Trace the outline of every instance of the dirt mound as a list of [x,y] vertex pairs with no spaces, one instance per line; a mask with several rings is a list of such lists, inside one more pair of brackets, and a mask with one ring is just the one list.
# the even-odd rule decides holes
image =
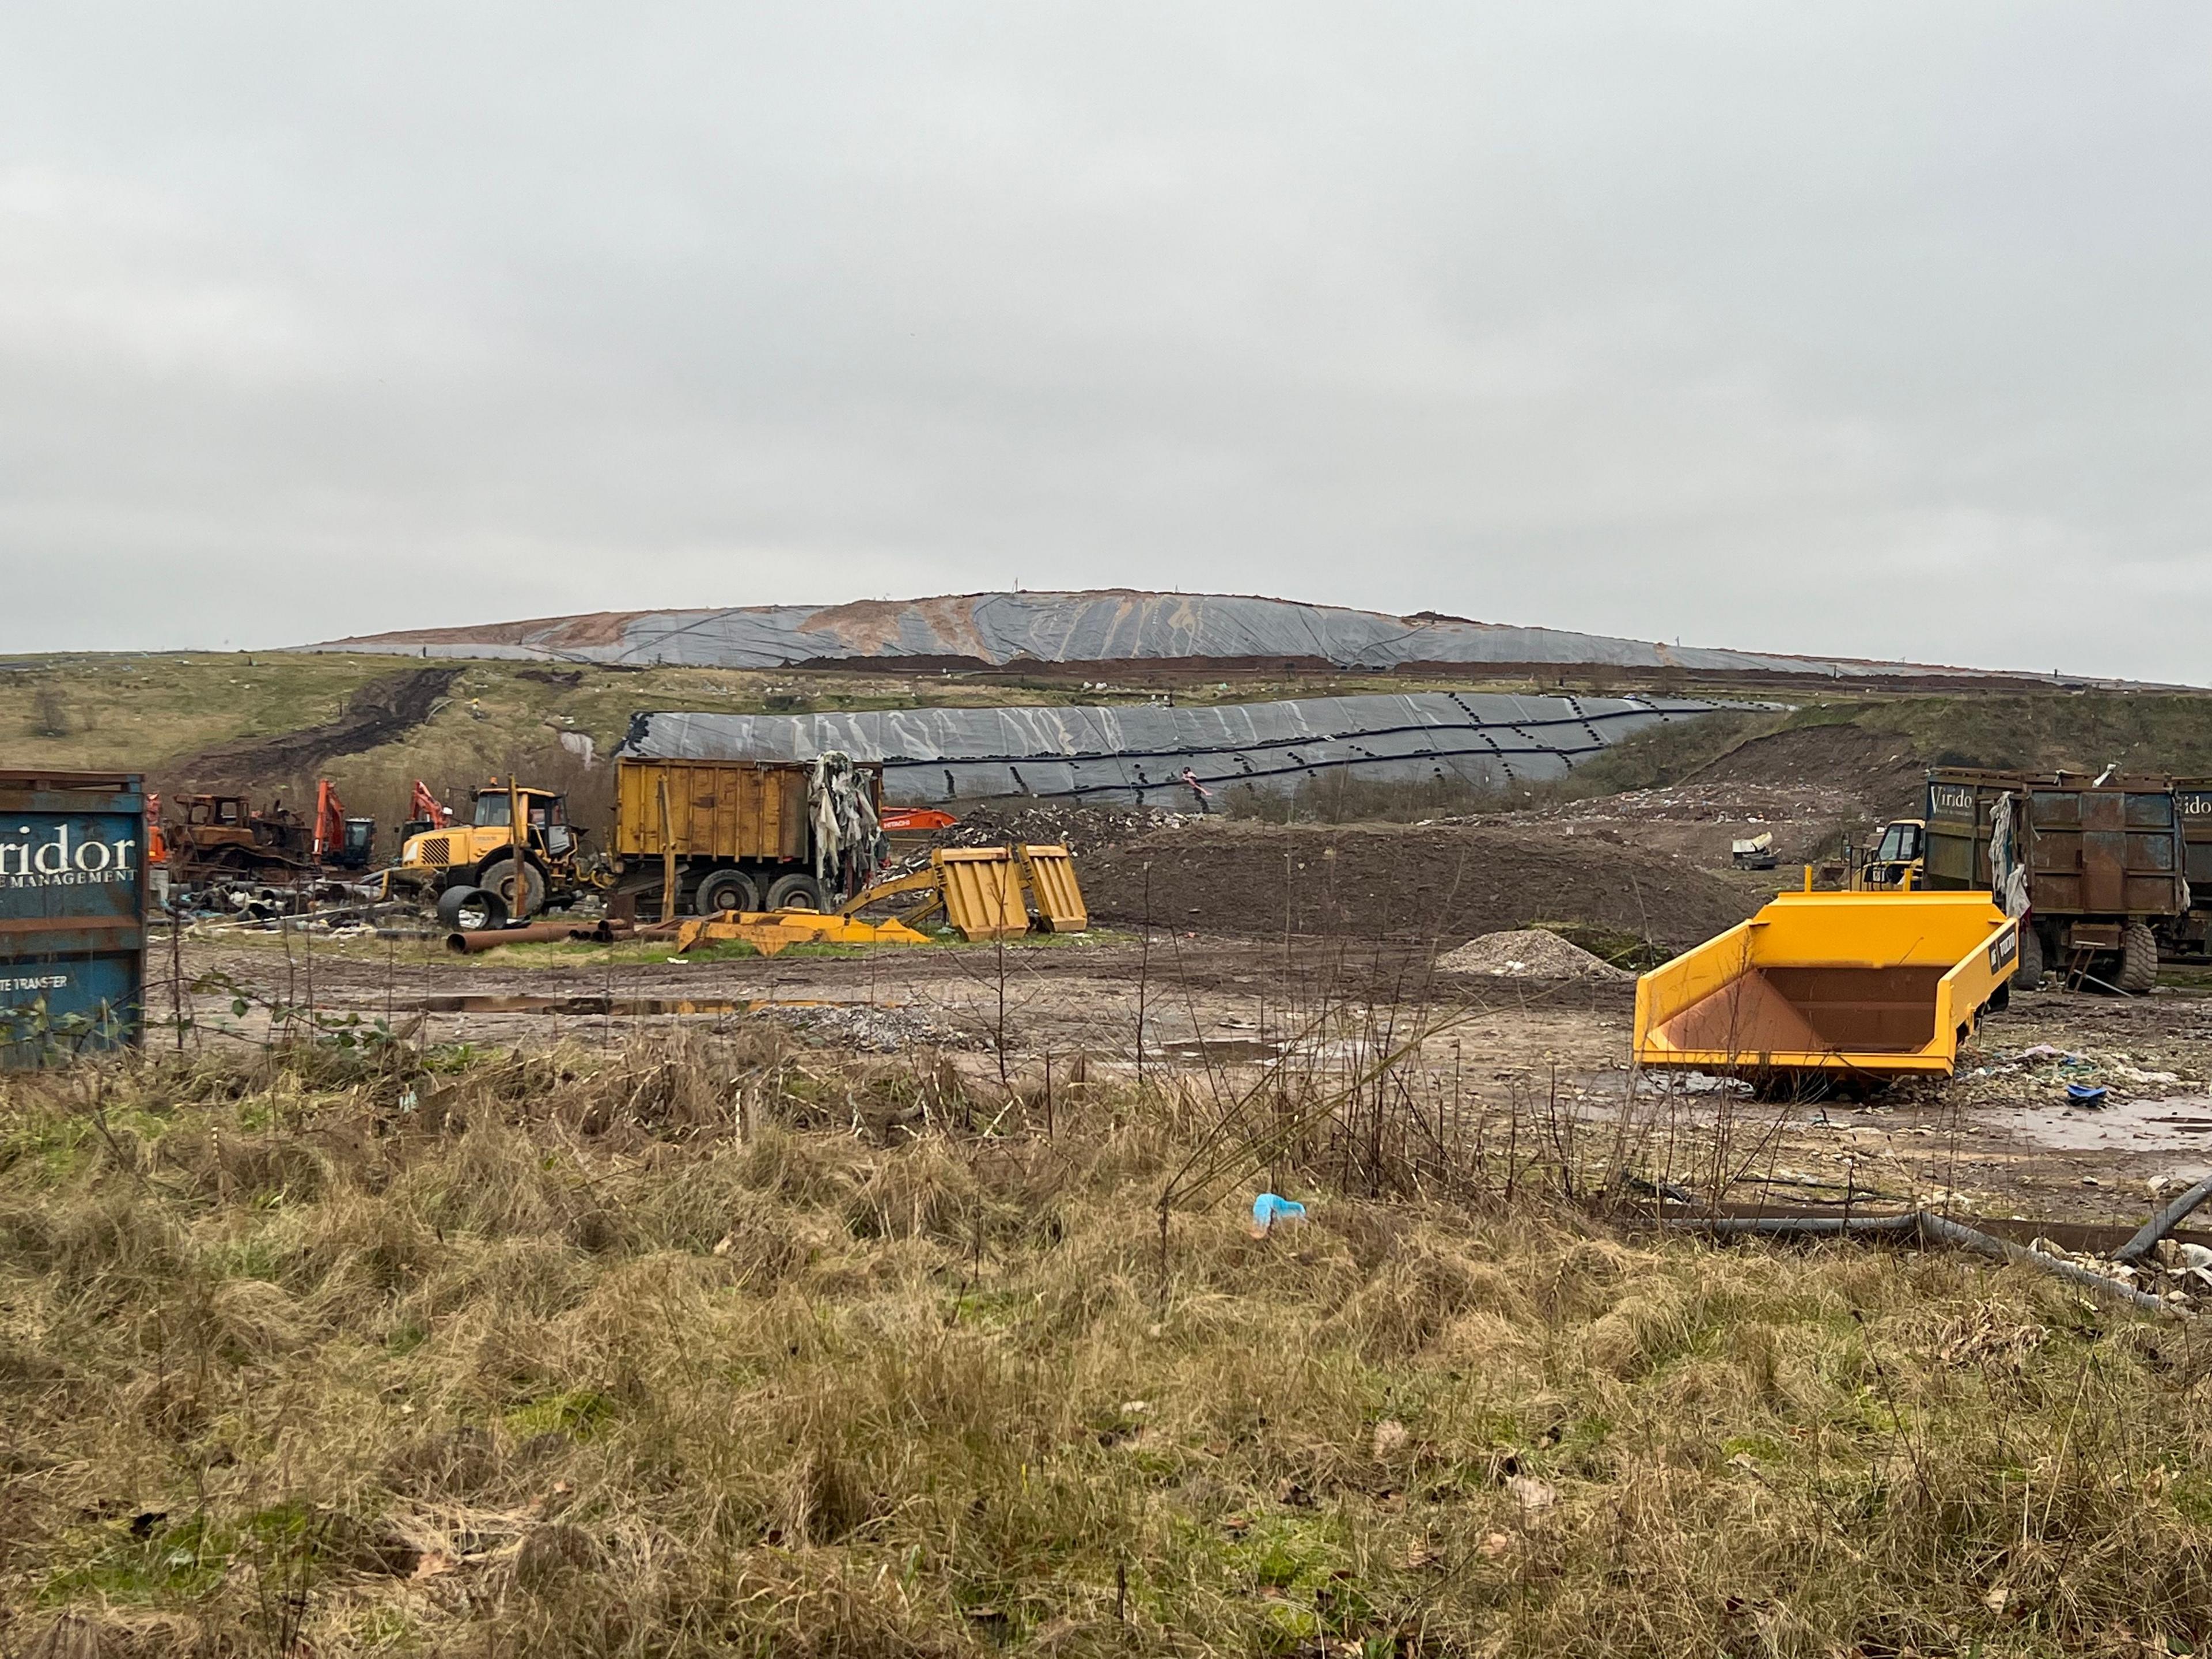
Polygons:
[[1625,980],[1633,976],[1555,934],[1542,929],[1520,929],[1479,937],[1438,957],[1436,966],[1439,972],[1485,975],[1503,977],[1558,980],[1584,978]]
[[1674,949],[1702,941],[1743,920],[1755,905],[1726,883],[1680,860],[1633,848],[1561,836],[1541,830],[1482,825],[1285,826],[1206,818],[1152,832],[1084,860],[1079,874],[1094,916],[1123,926],[1150,917],[1154,925],[1247,934],[1317,933],[1368,939],[1463,939],[1556,919],[1589,923]]
[[265,738],[252,739],[210,750],[163,769],[187,787],[206,787],[225,784],[257,786],[312,773],[334,757],[356,753],[394,740],[422,722],[463,671],[458,667],[432,667],[388,676],[364,685],[353,694],[346,713],[335,720]]
[[1919,801],[1925,765],[1906,737],[1840,724],[1794,728],[1750,739],[1690,774],[1684,782],[1700,784],[1741,782],[1774,786],[1819,786],[1850,791],[1883,812],[1900,811]]

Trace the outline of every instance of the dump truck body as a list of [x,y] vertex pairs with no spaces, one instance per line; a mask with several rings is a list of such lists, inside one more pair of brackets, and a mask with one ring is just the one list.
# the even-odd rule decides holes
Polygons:
[[1937,893],[1786,892],[1736,927],[1639,978],[1637,996],[1634,1052],[1641,1066],[1765,1078],[1802,1073],[1882,1078],[1948,1073],[1983,1010],[2014,973],[2020,929],[1983,893]]
[[[617,763],[617,806],[611,851],[621,887],[635,892],[661,883],[672,854],[680,895],[678,908],[690,913],[756,912],[794,905],[825,909],[836,896],[816,876],[810,763],[625,758]],[[854,766],[873,811],[880,815],[882,767],[875,763]]]
[[2157,958],[2154,932],[2187,913],[2184,845],[2172,784],[2165,777],[2014,773],[1940,769],[1927,777],[1924,886],[1944,890],[1989,890],[1996,884],[1990,860],[1997,802],[2009,798],[2020,866],[2024,869],[2031,930],[2024,943],[2023,984],[2033,986],[2045,962],[2065,965],[2075,979],[2140,992],[2154,981]]

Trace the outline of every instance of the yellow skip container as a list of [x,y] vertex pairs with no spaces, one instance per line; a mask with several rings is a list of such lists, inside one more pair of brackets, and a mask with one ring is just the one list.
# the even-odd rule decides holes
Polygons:
[[1972,1035],[1980,1012],[2018,965],[2018,926],[1983,892],[1784,892],[1747,922],[1639,977],[1633,1043],[1639,1065],[1738,1075],[1835,1072],[1886,1077],[1951,1073],[1960,1044]]

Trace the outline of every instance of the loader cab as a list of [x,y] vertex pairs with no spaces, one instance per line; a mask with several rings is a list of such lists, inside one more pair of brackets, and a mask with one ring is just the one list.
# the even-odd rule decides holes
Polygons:
[[1854,886],[1860,890],[1893,890],[1923,885],[1927,827],[1924,820],[1895,820],[1886,825],[1866,861],[1860,866]]
[[[562,857],[575,850],[576,834],[567,820],[565,795],[527,788],[520,791],[532,843],[552,857]],[[510,830],[512,808],[509,792],[502,788],[481,790],[475,797],[473,826],[478,829]]]

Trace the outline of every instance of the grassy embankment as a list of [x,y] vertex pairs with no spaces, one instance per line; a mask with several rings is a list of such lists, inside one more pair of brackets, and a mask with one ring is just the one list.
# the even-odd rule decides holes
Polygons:
[[[718,1655],[737,1653],[2126,1654],[2197,1652],[2212,1632],[2212,1352],[2192,1330],[2136,1322],[1960,1259],[1840,1249],[1779,1254],[1653,1239],[1563,1196],[1563,1167],[1536,1138],[1430,1141],[1376,1097],[1279,1104],[1240,1134],[1200,1093],[1024,1075],[1009,1097],[927,1060],[849,1062],[762,1034],[723,1045],[508,1059],[386,1048],[131,1066],[0,1085],[0,1416],[7,1448],[0,1650],[52,1654]],[[1305,1226],[1255,1240],[1240,1213],[1267,1164],[1313,1212]],[[1158,1202],[1179,1170],[1184,1192],[1162,1254]],[[1571,1176],[1583,1194],[1611,1152]]]
[[[1948,763],[2097,770],[2115,762],[2130,769],[2212,774],[2212,696],[2172,693],[1876,696],[1808,704],[1787,712],[1714,716],[1658,727],[1590,762],[1562,783],[1498,793],[1442,784],[1426,791],[1327,779],[1290,804],[1291,817],[1338,820],[1432,817],[1673,784],[1742,750],[1766,738],[1830,730],[1884,741],[1904,766]],[[397,823],[414,777],[456,795],[511,766],[576,789],[587,823],[605,791],[558,746],[560,732],[582,732],[604,753],[619,742],[639,709],[757,712],[1142,700],[1146,692],[1099,693],[1047,674],[1029,684],[1002,678],[665,668],[624,671],[577,665],[469,661],[432,717],[392,742],[332,759],[322,769],[355,810]],[[384,655],[244,653],[15,658],[0,673],[10,694],[0,715],[0,754],[9,766],[125,768],[146,772],[157,787],[178,787],[191,757],[336,720],[362,688],[386,676],[441,664]],[[1417,682],[1354,676],[1197,683],[1176,693],[1186,703],[1438,689],[1547,690],[1526,684]],[[313,777],[300,773],[252,778],[256,793],[301,796]],[[1839,775],[1861,763],[1859,755],[1838,753]]]

